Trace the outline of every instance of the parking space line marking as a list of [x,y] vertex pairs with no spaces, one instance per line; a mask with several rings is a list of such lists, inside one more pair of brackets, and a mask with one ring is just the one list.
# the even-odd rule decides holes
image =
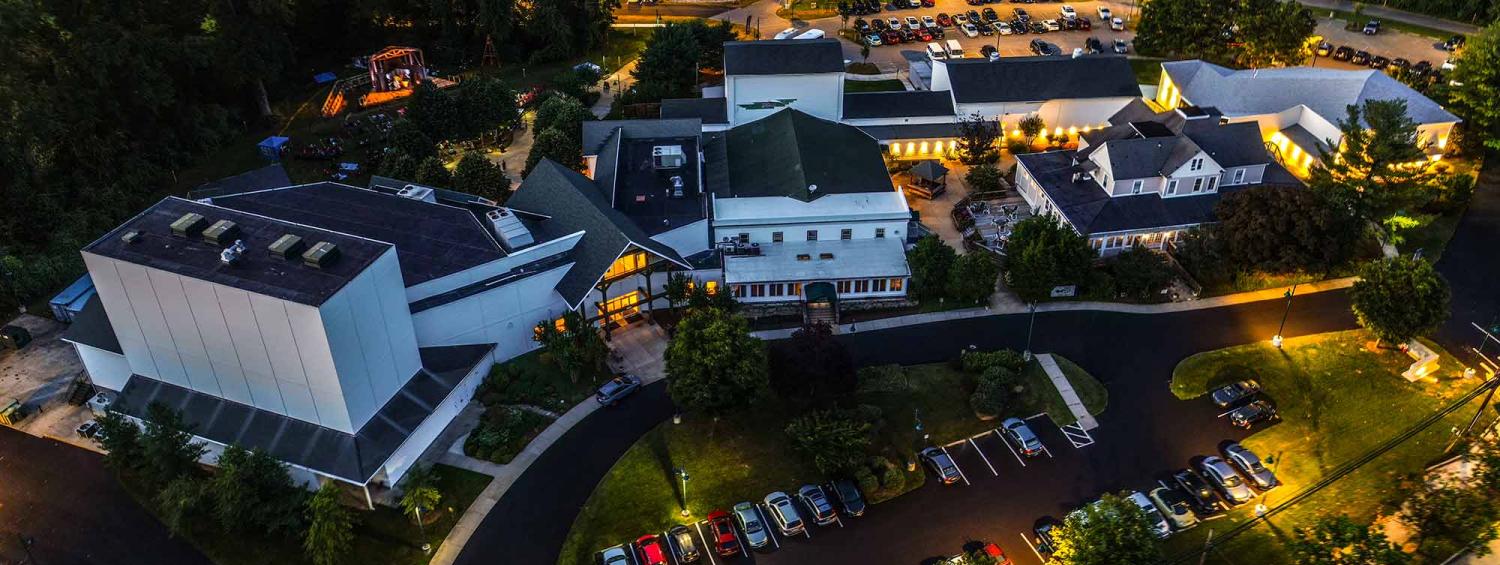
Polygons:
[[1013,456],[1023,467],[1027,466],[1025,462],[1010,444],[1010,443],[997,429],[993,432],[1007,448],[1011,452]]
[[983,452],[972,439],[967,440],[974,448],[989,468],[994,476],[998,476],[998,473]]
[[966,441],[963,439],[959,439],[944,445],[943,448],[953,447],[963,443]]
[[805,522],[802,531],[807,539],[811,539],[810,530],[810,528],[805,525]]
[[763,513],[761,504],[756,504],[754,507],[758,516],[760,516],[763,528],[767,531],[768,535],[776,549],[779,550],[779,541],[777,540],[776,531],[777,526],[765,518],[768,511]]
[[701,526],[702,522],[694,522],[695,529],[698,531],[700,541],[702,541],[704,545],[703,553],[707,554],[710,565],[718,565],[712,555],[717,552],[717,539],[711,548],[711,544],[703,533]]
[[957,470],[967,486],[971,486],[971,482],[967,479],[966,475],[956,461],[947,450],[946,447],[940,448],[949,459]]
[[1037,556],[1038,560],[1044,563],[1048,560],[1042,558],[1038,549],[1032,543],[1029,538],[1022,533],[1020,536],[1026,544],[1033,552]]
[[662,531],[659,538],[667,547],[668,560],[673,563],[680,565],[675,554],[676,553],[673,549],[673,541],[668,536],[666,531]]
[[1042,412],[1026,418],[1023,419],[1025,420],[1029,420],[1048,416],[1047,412]]
[[835,516],[835,522],[841,527],[839,528],[843,528],[844,526],[840,517],[836,515]]
[[1048,449],[1045,444],[1041,444],[1043,445],[1041,446],[1043,451],[1049,458],[1053,458],[1053,456],[1050,452],[1050,451],[1049,447]]

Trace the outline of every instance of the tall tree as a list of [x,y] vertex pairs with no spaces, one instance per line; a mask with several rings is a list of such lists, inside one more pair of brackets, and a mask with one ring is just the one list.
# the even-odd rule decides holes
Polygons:
[[694,25],[669,22],[665,27],[658,28],[651,37],[632,71],[636,83],[632,88],[633,92],[632,101],[641,102],[655,102],[665,98],[679,98],[690,97],[697,82],[697,73],[702,51]]
[[1265,67],[1294,66],[1303,64],[1311,57],[1313,45],[1310,40],[1316,27],[1316,22],[1309,8],[1299,3],[1274,0],[1241,0],[1235,19],[1239,52],[1235,58],[1239,66],[1252,68]]
[[584,166],[581,146],[578,139],[555,128],[549,128],[537,134],[527,158],[523,176],[527,176],[543,158],[549,159],[566,168],[573,170],[582,170]]
[[450,90],[440,90],[432,81],[426,80],[417,85],[408,99],[405,116],[407,120],[414,124],[431,140],[443,140],[450,139],[458,135],[464,127],[464,123],[474,118],[465,113]]
[[135,472],[144,464],[144,449],[142,445],[141,430],[134,422],[116,412],[109,412],[98,419],[101,431],[93,438],[105,451],[105,464],[119,477],[133,477]]
[[1234,24],[1235,4],[1234,0],[1176,0],[1168,2],[1147,2],[1142,5],[1134,44],[1140,53],[1180,58],[1198,58],[1222,64],[1233,60],[1233,50],[1228,41]]
[[1397,344],[1401,344],[1435,329],[1448,318],[1450,293],[1446,280],[1427,261],[1403,256],[1371,262],[1360,270],[1360,279],[1349,289],[1351,307],[1360,325],[1375,334],[1379,340]]
[[210,0],[202,27],[219,51],[215,65],[232,81],[243,82],[252,88],[252,94],[261,117],[268,118],[272,113],[265,82],[276,78],[294,60],[293,47],[289,34],[295,13],[292,0]]
[[924,300],[935,299],[945,296],[950,270],[956,259],[956,252],[934,235],[928,235],[919,240],[912,250],[908,253],[907,260],[912,273],[910,294]]
[[1462,138],[1468,146],[1477,147],[1481,145],[1492,150],[1500,150],[1500,105],[1495,102],[1500,99],[1500,22],[1494,22],[1482,29],[1479,33],[1469,36],[1465,46],[1457,55],[1454,62],[1456,67],[1450,76],[1451,83],[1447,88],[1448,108],[1464,119]]
[[237,445],[229,445],[219,457],[214,474],[208,482],[208,490],[213,500],[214,515],[222,529],[229,532],[279,533],[296,531],[302,526],[298,509],[304,504],[305,492],[293,483],[285,465],[261,450],[247,450]]
[[456,103],[462,118],[459,122],[461,127],[454,133],[462,138],[472,138],[491,133],[512,129],[520,123],[521,115],[520,109],[517,105],[517,92],[512,88],[497,78],[480,76],[466,80],[458,91]]
[[997,144],[1003,134],[998,121],[986,118],[977,113],[959,119],[958,125],[959,135],[957,143],[960,160],[966,164],[975,165],[993,163],[999,158],[999,152]]
[[743,318],[717,308],[692,309],[678,325],[665,353],[665,370],[668,380],[668,391],[674,402],[685,409],[716,415],[747,404],[767,385],[767,363],[765,347],[762,341],[750,335],[748,324]]
[[578,383],[581,376],[598,374],[604,366],[609,350],[594,326],[587,322],[579,312],[569,311],[562,315],[560,325],[553,321],[540,321],[536,327],[534,340],[541,344],[547,353],[555,358],[557,364],[567,372],[571,382]]
[[1108,261],[1108,266],[1116,291],[1120,294],[1138,300],[1145,301],[1158,297],[1176,276],[1163,254],[1138,245],[1116,255]]
[[192,474],[198,470],[198,461],[207,449],[202,443],[195,442],[180,413],[159,403],[154,403],[147,407],[147,418],[141,438],[143,465],[145,475],[151,483],[160,486],[174,479]]
[[1072,565],[1110,565],[1122,563],[1156,563],[1162,558],[1153,528],[1148,521],[1146,514],[1122,493],[1118,495],[1106,493],[1097,502],[1089,504],[1069,514],[1062,525],[1052,531],[1056,545],[1053,560]]
[[1032,145],[1036,137],[1046,131],[1046,124],[1042,117],[1038,114],[1032,113],[1022,118],[1017,124],[1017,128],[1022,134],[1028,147]]
[[1294,531],[1294,539],[1289,545],[1293,557],[1298,565],[1407,565],[1413,558],[1388,540],[1381,529],[1368,524],[1359,523],[1344,515],[1319,518],[1312,526],[1300,527]]
[[576,98],[560,93],[552,93],[539,104],[535,113],[532,126],[534,136],[548,129],[555,129],[566,134],[575,139],[581,139],[581,123],[595,118],[586,107]]
[[951,267],[946,285],[947,294],[956,301],[972,304],[985,302],[994,292],[1000,268],[992,255],[984,251],[975,251],[958,257]]
[[1033,303],[1048,299],[1055,286],[1082,284],[1098,252],[1090,247],[1086,238],[1050,215],[1030,217],[1017,223],[1006,247],[1007,258],[1005,279],[1009,288],[1024,301]]
[[503,204],[510,194],[510,182],[501,168],[479,153],[471,152],[463,156],[455,168],[452,178],[452,189],[489,199],[499,204]]
[[1335,152],[1326,152],[1310,171],[1308,186],[1331,201],[1346,207],[1358,217],[1376,227],[1387,243],[1398,243],[1399,229],[1410,226],[1417,209],[1428,201],[1443,181],[1443,175],[1434,167],[1411,165],[1426,162],[1427,158],[1418,140],[1415,122],[1407,115],[1405,100],[1369,100],[1360,106],[1349,105],[1346,117],[1338,123],[1342,137]]
[[1488,544],[1500,537],[1500,529],[1495,526],[1500,520],[1500,502],[1491,491],[1477,487],[1443,483],[1426,482],[1415,496],[1408,500],[1400,517],[1402,522],[1416,530],[1417,554],[1433,562],[1441,562],[1462,551],[1472,551],[1482,555],[1488,553]]
[[335,565],[344,561],[353,548],[353,535],[354,517],[352,511],[340,503],[339,488],[332,483],[325,483],[308,501],[306,515],[309,525],[303,541],[304,551],[315,565]]
[[417,166],[413,178],[417,183],[430,186],[445,187],[450,187],[452,183],[452,175],[446,168],[440,158],[433,156],[422,160]]
[[848,350],[834,337],[832,328],[827,324],[807,325],[794,332],[790,339],[774,343],[767,349],[771,389],[786,401],[803,406],[826,405],[853,393],[857,384],[854,363]]
[[1363,231],[1353,214],[1345,207],[1330,202],[1322,193],[1299,188],[1275,186],[1260,186],[1226,194],[1214,209],[1219,223],[1214,233],[1223,241],[1232,263],[1243,268],[1280,272],[1304,270],[1322,272],[1344,264],[1353,257],[1359,237]]
[[205,513],[211,493],[205,480],[195,475],[185,475],[169,480],[157,494],[154,501],[161,514],[161,519],[173,535],[185,535],[191,532],[199,519]]

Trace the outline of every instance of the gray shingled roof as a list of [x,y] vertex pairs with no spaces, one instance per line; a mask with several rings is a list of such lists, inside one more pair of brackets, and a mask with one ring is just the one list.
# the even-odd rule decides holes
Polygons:
[[581,142],[584,155],[597,155],[604,143],[617,129],[625,139],[673,137],[696,137],[701,131],[701,120],[695,118],[667,119],[601,120],[583,122]]
[[1183,98],[1198,106],[1214,106],[1228,116],[1254,115],[1279,112],[1302,104],[1333,123],[1344,118],[1347,106],[1360,104],[1368,100],[1405,99],[1409,116],[1418,124],[1458,122],[1459,118],[1448,112],[1435,102],[1379,70],[1345,70],[1328,68],[1298,67],[1243,70],[1238,71],[1198,60],[1163,62],[1163,69],[1180,91]]
[[661,101],[660,112],[660,118],[665,119],[697,118],[704,124],[728,124],[728,116],[727,99],[723,97],[705,98],[665,99]]
[[869,125],[855,126],[870,136],[878,140],[923,139],[946,138],[955,138],[960,136],[958,124],[951,122],[945,123],[915,124],[880,125]]
[[[825,120],[788,108],[756,121],[738,126],[727,132],[727,178],[730,191],[736,197],[784,196],[806,201],[828,194],[881,192],[894,190],[879,143],[856,127]],[[816,191],[808,191],[811,185],[816,185]]]
[[554,233],[584,232],[584,236],[570,252],[576,263],[559,282],[555,288],[574,309],[580,306],[617,257],[634,245],[684,267],[690,266],[674,249],[652,239],[627,217],[613,208],[601,190],[591,180],[548,159],[540,161],[506,205],[523,212],[548,216],[539,223]]
[[1089,55],[1074,58],[1050,56],[1020,57],[1003,57],[993,62],[983,59],[961,59],[934,63],[946,66],[954,98],[959,103],[1011,102],[1116,97],[1140,97],[1141,91],[1128,60],[1123,56]]
[[778,75],[844,72],[844,59],[839,40],[829,38],[812,40],[750,41],[728,42],[724,43],[724,70],[727,75]]
[[216,196],[254,191],[287,186],[293,184],[281,163],[274,163],[263,167],[232,176],[205,183],[188,192],[188,198],[196,200]]
[[1173,171],[1198,151],[1198,147],[1185,137],[1167,137],[1163,138],[1140,138],[1111,140],[1103,143],[1108,155],[1110,171],[1115,179],[1135,179],[1160,176],[1166,171]]
[[1216,162],[1223,167],[1233,167],[1271,162],[1271,158],[1267,152],[1257,122],[1241,122],[1198,128],[1189,128],[1186,134]]
[[955,112],[951,93],[947,91],[911,91],[845,93],[843,103],[843,119],[897,118],[908,117],[954,116]]

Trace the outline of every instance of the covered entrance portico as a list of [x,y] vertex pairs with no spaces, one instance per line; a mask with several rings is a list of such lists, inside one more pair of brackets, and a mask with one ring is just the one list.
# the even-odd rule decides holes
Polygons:
[[803,315],[805,324],[825,323],[835,326],[838,322],[839,314],[838,296],[835,285],[831,282],[812,282],[804,285]]

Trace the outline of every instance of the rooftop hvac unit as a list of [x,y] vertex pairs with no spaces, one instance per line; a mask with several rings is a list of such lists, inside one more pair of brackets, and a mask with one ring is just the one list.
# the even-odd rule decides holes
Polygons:
[[670,193],[672,198],[684,198],[684,181],[681,175],[673,175],[670,179],[671,187],[671,191]]
[[487,218],[495,234],[500,242],[506,249],[511,251],[534,244],[535,240],[529,230],[509,208],[501,208],[486,213]]
[[338,249],[335,244],[327,242],[318,242],[302,254],[302,258],[305,265],[316,268],[322,269],[327,267],[336,261],[340,254]]
[[672,146],[657,146],[653,147],[653,165],[655,169],[674,169],[683,167],[687,161],[681,145],[674,145]]
[[202,236],[204,241],[221,247],[226,247],[231,243],[236,242],[240,234],[240,229],[233,221],[225,220],[219,220],[204,230]]
[[407,185],[398,191],[398,196],[410,199],[422,201],[430,203],[436,203],[436,197],[433,189],[426,187],[414,185]]
[[128,244],[132,244],[141,241],[142,237],[142,232],[138,230],[129,230],[123,234],[120,238],[122,241]]
[[281,259],[290,260],[300,256],[306,247],[301,237],[290,234],[284,234],[272,243],[268,248],[270,254]]
[[231,246],[221,251],[220,258],[222,265],[231,266],[237,263],[240,259],[246,247],[242,240],[236,240]]
[[179,237],[190,238],[195,237],[202,233],[208,222],[201,214],[193,213],[186,213],[171,224],[171,230],[173,235]]

